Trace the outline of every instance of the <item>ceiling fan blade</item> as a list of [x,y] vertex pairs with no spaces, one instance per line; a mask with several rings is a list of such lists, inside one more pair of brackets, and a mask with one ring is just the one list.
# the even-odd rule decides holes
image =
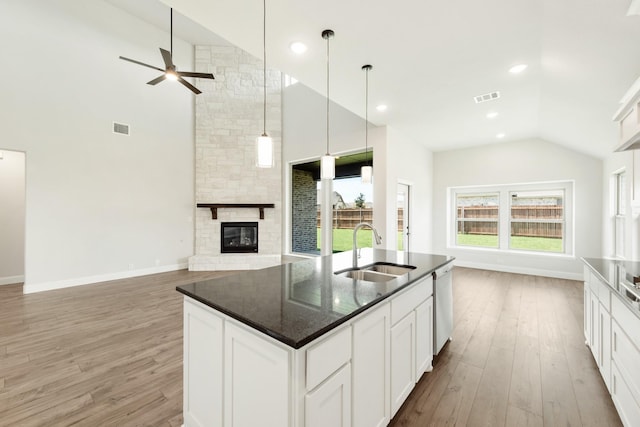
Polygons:
[[146,83],[150,85],[155,85],[159,83],[164,80],[166,80],[166,74],[164,74],[160,76]]
[[121,59],[127,61],[143,66],[154,69],[159,71],[164,72],[165,70],[151,65],[147,64],[128,58],[121,56],[118,57]]
[[171,53],[168,51],[160,47],[160,51],[164,61],[167,69],[171,68],[175,68],[175,67],[172,61]]
[[202,93],[201,91],[182,78],[181,76],[178,76],[178,81],[197,95],[198,94]]
[[178,71],[177,74],[184,77],[193,77],[211,79],[215,79],[215,77],[210,73],[190,72],[186,72]]

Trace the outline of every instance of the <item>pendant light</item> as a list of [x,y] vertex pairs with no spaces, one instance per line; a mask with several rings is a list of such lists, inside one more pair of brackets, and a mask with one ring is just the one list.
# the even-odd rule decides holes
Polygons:
[[263,108],[263,134],[256,139],[256,166],[262,168],[269,168],[273,167],[273,143],[272,138],[267,135],[266,128],[267,94],[266,58],[266,57],[266,0],[263,0],[263,93],[264,97]]
[[334,31],[327,29],[322,32],[322,38],[327,40],[327,90],[326,94],[327,104],[326,108],[327,114],[327,129],[326,148],[327,150],[325,155],[321,157],[321,179],[335,179],[335,158],[329,154],[329,106],[330,102],[329,93],[329,39],[334,37]]
[[362,66],[362,70],[364,70],[366,74],[365,107],[365,166],[361,166],[361,179],[363,184],[372,184],[373,169],[368,160],[368,129],[369,125],[368,118],[368,91],[369,83],[368,76],[369,72],[372,68],[372,65],[367,64],[367,65]]

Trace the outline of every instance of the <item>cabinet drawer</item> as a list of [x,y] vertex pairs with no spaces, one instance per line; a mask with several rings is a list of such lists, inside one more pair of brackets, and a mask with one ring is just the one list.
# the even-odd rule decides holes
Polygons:
[[602,305],[603,305],[607,312],[611,313],[611,292],[610,287],[606,284],[597,279],[598,287],[598,297]]
[[612,298],[611,314],[621,328],[627,335],[636,348],[640,348],[640,319],[635,314],[631,312],[629,308],[616,297]]
[[306,352],[306,387],[309,391],[313,389],[351,359],[351,326],[349,326],[333,334],[321,342],[310,347]]
[[433,292],[433,280],[431,276],[429,276],[418,283],[410,286],[410,288],[403,293],[396,297],[391,302],[391,324],[394,325],[406,316],[410,312],[415,309],[418,305],[427,299]]
[[612,324],[612,358],[616,365],[620,373],[623,377],[627,386],[637,401],[640,401],[640,351],[632,342],[628,335],[623,331],[618,323],[615,320]]

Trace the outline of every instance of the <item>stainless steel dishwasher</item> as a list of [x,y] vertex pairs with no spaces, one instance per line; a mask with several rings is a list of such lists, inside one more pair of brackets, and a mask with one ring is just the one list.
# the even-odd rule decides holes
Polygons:
[[433,272],[433,278],[434,284],[433,291],[434,305],[433,314],[434,332],[433,337],[434,341],[433,345],[434,355],[438,354],[448,340],[450,340],[453,328],[453,312],[452,271],[453,263],[449,263]]

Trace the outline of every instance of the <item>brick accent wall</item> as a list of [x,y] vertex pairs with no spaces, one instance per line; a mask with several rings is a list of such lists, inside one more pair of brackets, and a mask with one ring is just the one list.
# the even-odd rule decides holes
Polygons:
[[[275,203],[275,209],[265,209],[265,219],[260,221],[258,209],[218,209],[218,220],[212,220],[210,209],[196,208],[195,233],[195,256],[190,258],[189,266],[190,270],[219,270],[261,268],[280,262],[282,242],[281,86],[281,72],[267,68],[267,131],[274,141],[275,167],[268,169],[257,168],[255,164],[256,156],[255,140],[263,132],[263,82],[262,61],[234,46],[195,46],[195,65],[197,71],[214,73],[215,80],[199,80],[196,85],[204,92],[196,97],[195,199],[197,203]],[[259,254],[220,254],[220,223],[229,221],[259,221]]]
[[311,172],[294,169],[292,177],[292,248],[293,252],[309,252],[317,250],[317,234],[316,230],[317,206],[317,186],[314,180]]

